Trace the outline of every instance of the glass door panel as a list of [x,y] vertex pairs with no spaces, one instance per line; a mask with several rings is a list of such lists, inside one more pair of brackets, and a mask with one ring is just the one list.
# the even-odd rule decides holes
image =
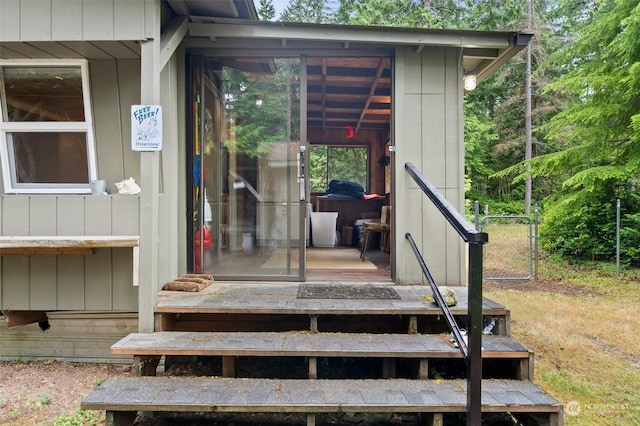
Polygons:
[[300,142],[300,61],[296,59],[270,59],[255,59],[244,66],[235,61],[233,66],[221,66],[216,72],[218,84],[213,79],[205,86],[201,109],[202,169],[203,194],[206,199],[203,218],[210,232],[211,245],[203,251],[202,272],[229,279],[300,279],[304,277],[305,228],[300,225],[302,206],[305,202],[300,190],[301,159]]

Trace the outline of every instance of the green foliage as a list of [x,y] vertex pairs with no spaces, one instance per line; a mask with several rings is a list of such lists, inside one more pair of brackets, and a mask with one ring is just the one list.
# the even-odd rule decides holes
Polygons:
[[289,5],[284,10],[279,21],[288,22],[315,23],[327,23],[331,21],[331,15],[326,0],[290,0]]
[[[571,102],[545,126],[550,141],[566,149],[537,158],[531,162],[533,175],[562,182],[562,197],[555,196],[547,200],[546,226],[541,235],[547,247],[568,255],[583,257],[610,257],[614,254],[615,198],[621,198],[624,207],[623,211],[631,213],[624,218],[622,247],[638,247],[636,211],[640,208],[634,189],[640,163],[640,140],[638,123],[640,115],[640,77],[638,72],[640,57],[640,7],[636,0],[603,1],[591,17],[592,21],[582,28],[577,39],[552,56],[550,61],[555,64],[567,64],[567,71],[547,87],[546,92],[566,93]],[[633,248],[623,254],[627,261],[638,261],[638,256]]]
[[481,118],[479,114],[469,114],[471,107],[470,102],[465,102],[465,115],[464,128],[465,138],[464,142],[465,148],[465,175],[470,184],[467,190],[467,198],[475,200],[482,197],[487,191],[489,176],[493,174],[492,163],[490,152],[485,148],[496,142],[498,138],[495,128],[487,118],[488,117]]
[[561,255],[585,259],[607,260],[611,261],[615,260],[616,250],[616,203],[619,198],[621,205],[621,225],[620,236],[621,262],[628,264],[640,262],[640,212],[640,195],[636,193],[634,188],[617,187],[610,182],[602,183],[592,191],[560,195],[550,204],[544,215],[545,219],[540,231],[540,244],[545,249]]
[[434,0],[427,2],[415,0],[341,0],[337,16],[341,21],[353,25],[365,25],[395,27],[433,28],[454,28],[460,21],[460,15],[462,11],[456,1],[448,0]]
[[325,192],[329,182],[334,179],[356,182],[367,188],[367,149],[362,147],[319,146],[311,146],[309,161],[310,165],[311,189],[314,192]]
[[53,426],[91,426],[104,424],[105,416],[103,411],[95,411],[79,410],[72,416],[63,413],[54,420]]
[[272,0],[260,0],[259,4],[258,13],[262,20],[269,21],[274,20],[276,12],[274,5]]
[[291,77],[298,72],[299,63],[277,58],[274,62],[276,67],[276,72],[272,74],[262,74],[246,72],[238,69],[225,68],[225,81],[226,107],[232,123],[235,138],[227,143],[227,147],[230,151],[244,154],[251,158],[270,152],[274,142],[299,140],[299,80]]

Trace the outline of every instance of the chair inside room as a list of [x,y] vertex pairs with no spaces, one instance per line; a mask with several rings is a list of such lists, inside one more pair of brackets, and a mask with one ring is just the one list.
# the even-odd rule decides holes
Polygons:
[[387,252],[390,252],[390,240],[389,236],[390,232],[390,224],[391,206],[383,206],[382,208],[380,220],[378,221],[365,222],[362,227],[363,237],[363,241],[361,251],[361,258],[364,262],[372,233],[380,233],[380,250]]

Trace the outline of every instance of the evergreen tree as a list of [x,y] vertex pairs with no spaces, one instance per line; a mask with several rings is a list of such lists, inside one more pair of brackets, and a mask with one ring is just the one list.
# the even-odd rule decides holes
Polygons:
[[[545,245],[561,252],[584,256],[593,256],[612,251],[611,232],[605,226],[615,222],[615,216],[611,216],[611,207],[619,197],[628,211],[637,212],[640,207],[636,190],[640,160],[640,27],[640,6],[636,0],[609,0],[601,3],[591,22],[584,26],[577,39],[553,56],[553,62],[568,71],[548,86],[549,91],[570,94],[572,101],[563,111],[553,117],[548,126],[548,139],[566,149],[534,159],[531,170],[534,175],[563,181],[560,192],[548,200],[546,217],[546,231],[542,234]],[[639,247],[640,241],[631,230],[637,228],[637,221],[629,216],[625,218],[628,240],[622,246]],[[599,214],[608,208],[610,212],[606,221]],[[589,236],[590,244],[585,244],[584,235]]]
[[284,10],[279,21],[286,22],[315,23],[328,23],[332,21],[330,10],[327,5],[327,0],[290,0],[289,5]]
[[270,21],[274,20],[276,12],[274,5],[272,0],[260,0],[259,5],[258,13],[261,19],[265,21]]

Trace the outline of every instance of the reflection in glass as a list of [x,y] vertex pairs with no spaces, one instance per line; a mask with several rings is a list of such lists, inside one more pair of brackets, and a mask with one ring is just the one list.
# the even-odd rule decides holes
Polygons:
[[4,67],[3,69],[6,103],[6,121],[13,122],[80,122],[85,121],[83,102],[82,80],[80,67]]
[[89,182],[89,173],[87,163],[87,147],[86,134],[82,132],[16,132],[9,135],[9,149],[15,162],[12,168],[16,183],[61,184],[80,184]]
[[[210,266],[205,265],[205,271],[219,276],[238,277],[275,275],[280,277],[299,276],[299,231],[300,205],[299,196],[300,108],[299,59],[263,59],[259,72],[253,67],[221,67],[217,74],[220,78],[220,96],[205,91],[203,119],[204,157],[206,192],[212,215],[211,230],[213,245]],[[207,99],[219,97],[220,109],[213,102],[208,103]]]

